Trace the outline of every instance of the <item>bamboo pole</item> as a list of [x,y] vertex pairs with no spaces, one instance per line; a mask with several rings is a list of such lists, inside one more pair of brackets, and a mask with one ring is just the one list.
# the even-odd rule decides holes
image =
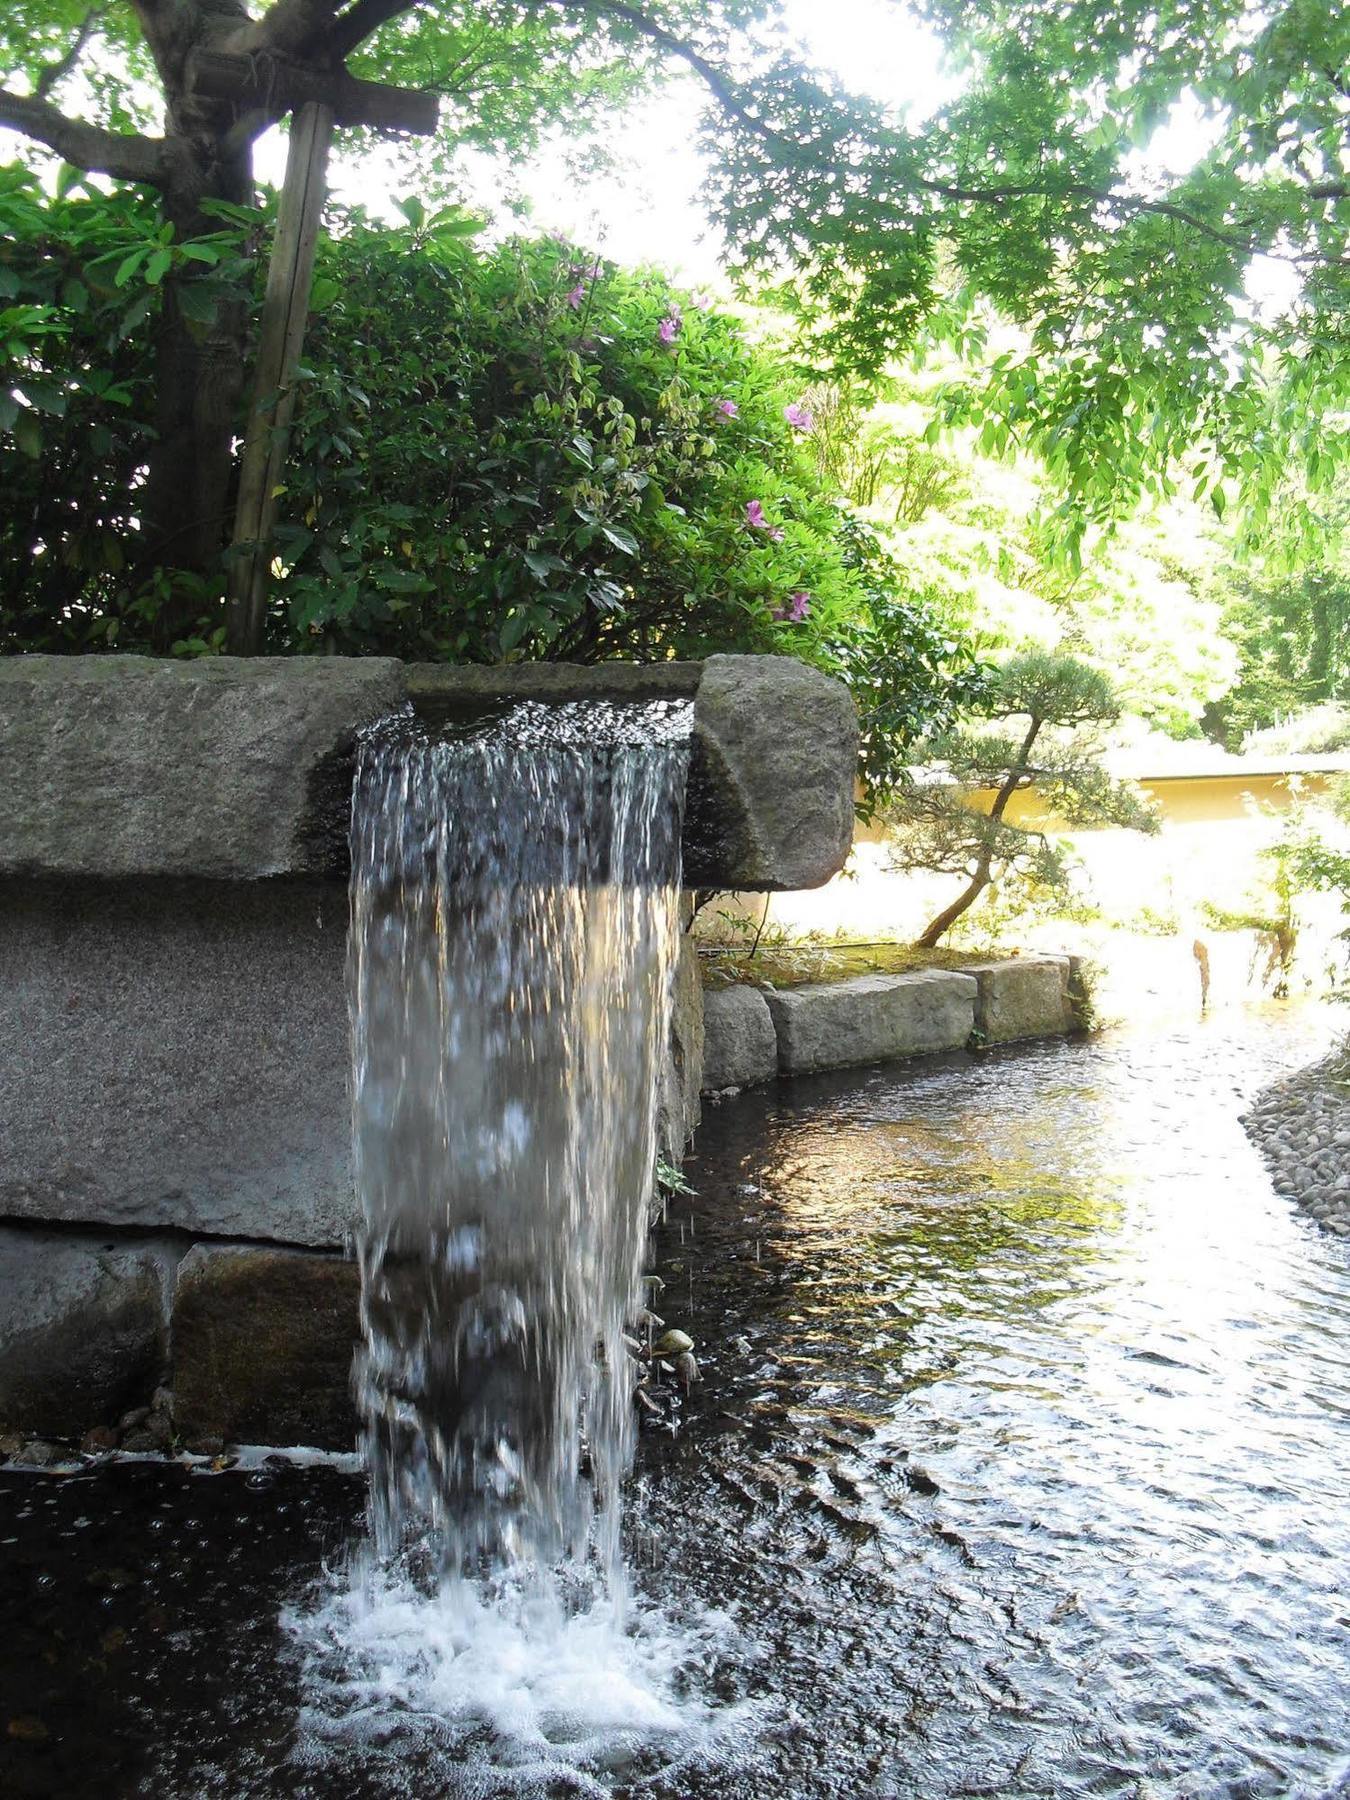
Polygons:
[[330,106],[310,101],[294,115],[263,308],[254,387],[243,451],[227,588],[226,643],[231,654],[256,655],[261,649],[277,496],[285,464],[295,400],[295,377],[303,342],[325,187],[326,167],[335,119]]

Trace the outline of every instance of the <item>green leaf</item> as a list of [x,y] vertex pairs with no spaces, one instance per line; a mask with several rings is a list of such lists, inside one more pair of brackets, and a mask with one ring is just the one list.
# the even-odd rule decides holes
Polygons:
[[209,284],[200,281],[184,282],[177,292],[177,303],[183,315],[194,323],[209,327],[215,323],[219,312],[219,295]]
[[35,460],[41,456],[42,444],[41,431],[32,412],[23,412],[16,420],[13,428],[15,438],[19,448],[24,455]]
[[146,266],[145,277],[148,284],[154,286],[159,284],[171,266],[174,257],[170,248],[162,246],[151,255]]
[[638,556],[641,549],[636,538],[630,533],[620,528],[604,525],[602,529],[605,537],[614,547],[624,554],[631,556]]
[[22,384],[24,393],[32,406],[41,411],[59,417],[64,416],[67,410],[68,397],[65,391],[48,382],[36,382],[25,380]]
[[149,253],[147,247],[142,246],[132,251],[118,266],[114,276],[114,287],[124,287],[141,266]]

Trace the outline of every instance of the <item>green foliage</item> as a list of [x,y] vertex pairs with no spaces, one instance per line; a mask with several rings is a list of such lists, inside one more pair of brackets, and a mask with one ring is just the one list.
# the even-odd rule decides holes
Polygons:
[[[944,397],[945,420],[973,428],[986,452],[1032,450],[1066,496],[1055,536],[1073,566],[1091,526],[1129,512],[1139,498],[1183,491],[1219,513],[1240,509],[1251,532],[1307,539],[1326,524],[1319,504],[1348,455],[1345,406],[1350,370],[1345,115],[1350,13],[1319,1],[1069,0],[926,0],[921,11],[947,43],[957,96],[914,122],[809,70],[785,39],[771,0],[589,0],[585,7],[512,0],[430,0],[363,9],[275,0],[254,18],[232,0],[90,10],[83,0],[13,0],[0,23],[0,52],[21,101],[38,90],[123,135],[149,127],[160,110],[155,80],[180,81],[188,47],[223,36],[265,56],[279,33],[318,68],[342,63],[386,81],[434,87],[444,98],[444,131],[420,164],[444,192],[464,151],[487,152],[507,165],[549,136],[569,135],[602,154],[608,121],[662,78],[694,68],[708,87],[713,206],[749,279],[779,281],[817,366],[874,377],[901,350],[920,342],[954,345],[971,369]],[[1195,145],[1174,168],[1149,155],[1156,132],[1181,120]],[[195,117],[175,140],[204,169],[218,167]],[[992,317],[1016,320],[1028,335],[1012,349],[989,337]],[[11,103],[6,117],[40,137],[52,128]],[[116,147],[85,145],[89,167],[116,166]],[[1274,272],[1274,298],[1254,305],[1247,284]]]
[[965,876],[966,886],[956,900],[933,920],[917,942],[934,944],[996,880],[1005,891],[1015,885],[1027,894],[1065,891],[1069,868],[1067,847],[1034,826],[1006,816],[1014,795],[1033,786],[1044,810],[1073,825],[1157,830],[1157,819],[1134,786],[1113,780],[1103,768],[1095,729],[1116,722],[1120,704],[1106,676],[1069,656],[1035,651],[1009,657],[994,675],[977,720],[937,734],[919,747],[929,766],[922,777],[895,793],[886,807],[891,867]]
[[49,196],[30,171],[0,167],[0,649],[98,648],[137,642],[157,607],[153,592],[129,592],[126,575],[137,533],[137,481],[153,442],[154,372],[153,342],[166,276],[187,266],[202,273],[194,289],[203,309],[210,308],[246,266],[237,227],[213,237],[182,245],[147,196],[125,187],[104,194],[68,169]]
[[1046,514],[1054,499],[1043,473],[1029,455],[999,460],[982,453],[973,432],[957,433],[939,449],[928,443],[926,430],[936,403],[932,373],[911,370],[888,381],[885,400],[871,405],[864,391],[827,384],[811,390],[818,466],[861,507],[886,543],[908,591],[916,593],[968,638],[994,651],[1061,650],[1109,674],[1125,713],[1175,737],[1196,736],[1205,709],[1227,691],[1239,666],[1236,650],[1223,634],[1223,600],[1212,567],[1225,552],[1194,505],[1178,501],[1125,522],[1113,534],[1094,533],[1075,572],[1058,556]]
[[1323,808],[1320,817],[1313,817],[1308,809],[1300,809],[1284,839],[1268,853],[1275,865],[1275,881],[1295,893],[1328,893],[1336,896],[1347,924],[1339,936],[1345,967],[1341,970],[1342,995],[1350,991],[1345,979],[1350,975],[1350,779],[1343,779],[1332,788],[1330,814]]
[[[662,658],[740,649],[797,654],[850,680],[865,718],[866,774],[878,787],[894,780],[909,742],[979,692],[979,672],[965,643],[919,595],[906,593],[895,562],[817,471],[807,437],[786,419],[801,390],[788,365],[749,343],[734,319],[681,298],[660,277],[626,272],[549,238],[476,250],[480,223],[457,208],[430,210],[410,199],[398,230],[340,213],[320,246],[306,355],[280,509],[266,647],[273,652],[383,654],[428,660]],[[150,649],[164,599],[182,600],[182,577],[135,578],[138,480],[153,441],[154,333],[161,304],[160,257],[205,271],[195,289],[208,305],[248,268],[244,253],[258,218],[236,208],[214,238],[177,245],[145,198],[76,189],[51,200],[20,170],[0,175],[0,289],[7,304],[0,447],[0,645],[8,649]],[[220,648],[211,612],[224,571],[196,595],[203,624],[179,637],[180,654]]]
[[786,650],[821,660],[864,603],[856,541],[783,416],[796,391],[785,366],[748,348],[733,320],[680,299],[661,278],[624,272],[568,245],[520,239],[476,257],[454,215],[392,231],[349,217],[322,251],[308,361],[277,541],[287,571],[277,585],[273,635],[298,647],[456,659],[700,656],[716,649]]
[[[781,293],[822,365],[876,375],[900,349],[923,339],[955,345],[973,372],[947,391],[945,420],[975,429],[987,453],[1028,448],[1042,459],[1065,496],[1057,533],[1072,567],[1088,527],[1184,487],[1218,511],[1240,505],[1253,531],[1315,529],[1315,506],[1276,505],[1289,470],[1296,467],[1314,501],[1346,461],[1348,189],[1343,158],[1350,19],[1345,9],[1286,0],[1256,12],[1243,0],[1198,7],[1185,0],[1071,0],[1052,11],[1031,0],[931,0],[924,10],[946,38],[966,79],[957,98],[910,130],[875,104],[841,96],[782,62],[746,95],[747,111],[717,128],[719,212],[751,271],[767,276],[789,251],[796,277]],[[1147,165],[1152,134],[1178,117],[1192,118],[1200,153],[1182,171]],[[1288,275],[1282,299],[1258,315],[1245,292],[1248,274],[1274,268]],[[993,316],[1025,326],[1027,342],[1010,350],[989,338]]]
[[[1241,664],[1231,692],[1212,711],[1210,723],[1233,749],[1249,734],[1262,731],[1326,703],[1350,701],[1350,480],[1342,479],[1326,502],[1327,538],[1298,568],[1240,562],[1224,572],[1228,594],[1223,627],[1238,649]],[[1310,750],[1343,747],[1349,738],[1330,741],[1300,745]]]

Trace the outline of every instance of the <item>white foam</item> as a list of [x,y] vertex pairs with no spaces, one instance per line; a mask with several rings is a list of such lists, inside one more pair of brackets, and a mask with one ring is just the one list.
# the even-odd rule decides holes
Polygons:
[[355,1581],[333,1585],[311,1610],[292,1610],[282,1620],[303,1658],[300,1760],[324,1764],[339,1749],[416,1739],[418,1762],[427,1756],[457,1772],[454,1793],[532,1793],[566,1775],[571,1792],[603,1794],[639,1757],[665,1768],[730,1752],[734,1743],[758,1736],[759,1702],[717,1706],[697,1696],[714,1664],[730,1657],[742,1665],[753,1656],[726,1615],[706,1611],[677,1625],[655,1610],[599,1595],[585,1609],[568,1611],[554,1586],[501,1585],[490,1595],[461,1582],[428,1596],[404,1579],[368,1569]]

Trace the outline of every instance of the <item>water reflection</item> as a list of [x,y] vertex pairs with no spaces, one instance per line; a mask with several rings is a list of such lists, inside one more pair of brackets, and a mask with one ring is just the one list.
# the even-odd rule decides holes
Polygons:
[[647,1446],[652,1491],[686,1523],[667,1538],[666,1583],[684,1558],[760,1622],[795,1736],[740,1777],[794,1793],[1228,1795],[1315,1793],[1350,1746],[1350,1605],[1341,1588],[1350,1542],[1348,1259],[1276,1199],[1238,1121],[1244,1095],[1325,1042],[1325,1018],[1270,1013],[1199,1026],[1156,1041],[1123,1037],[782,1088],[719,1108],[705,1127],[691,1175],[700,1197],[667,1233],[662,1273],[701,1343],[710,1375],[681,1438]]

